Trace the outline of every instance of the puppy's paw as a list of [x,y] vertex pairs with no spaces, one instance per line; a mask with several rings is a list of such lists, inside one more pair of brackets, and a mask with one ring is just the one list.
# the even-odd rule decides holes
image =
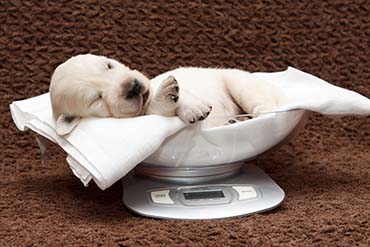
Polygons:
[[184,105],[180,104],[176,111],[176,113],[184,122],[189,123],[193,123],[206,119],[210,113],[212,109],[212,106],[202,103],[199,102],[194,104],[188,105]]
[[246,115],[242,116],[244,115],[229,118],[225,124],[223,125],[228,125],[236,123],[241,122],[252,119],[253,118],[251,114],[247,115],[246,113]]
[[154,97],[152,98],[146,111],[146,114],[157,114],[167,116],[174,116],[177,106],[178,108],[178,103],[180,91],[178,84],[176,80],[173,76],[169,76],[160,84],[158,89]]
[[168,103],[169,104],[175,104],[178,102],[179,96],[179,88],[178,84],[176,80],[173,76],[169,76],[162,82],[158,90],[158,92],[156,96],[157,97],[161,98],[163,101]]

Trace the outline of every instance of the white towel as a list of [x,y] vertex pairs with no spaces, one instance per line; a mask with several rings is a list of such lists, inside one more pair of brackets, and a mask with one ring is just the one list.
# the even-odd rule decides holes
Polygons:
[[[63,137],[56,135],[55,124],[53,120],[49,93],[28,99],[13,102],[10,107],[13,119],[17,127],[22,131],[28,128],[61,146],[68,155],[67,160],[74,174],[86,185],[93,179],[98,186],[104,190],[123,177],[138,164],[155,152],[166,138],[185,127],[184,123],[176,117],[166,117],[151,115],[124,119],[104,118],[98,118],[83,119],[79,125],[68,135]],[[304,109],[318,112],[327,115],[341,116],[346,115],[355,115],[366,116],[370,115],[370,100],[355,92],[334,86],[316,77],[293,68],[289,68],[285,71],[270,73],[255,73],[260,77],[281,87],[290,98],[290,103],[279,110]]]
[[185,125],[178,117],[166,117],[155,115],[142,116],[133,118],[120,119],[114,118],[95,118],[83,119],[77,127],[67,136],[57,136],[55,128],[55,123],[52,117],[51,104],[48,93],[25,100],[13,102],[10,106],[13,119],[17,127],[22,131],[28,128],[54,142],[61,146],[68,155],[67,160],[74,174],[86,185],[87,185],[92,178],[98,186],[103,190],[109,187],[125,175],[139,163],[155,151],[166,138],[185,126]]
[[370,100],[367,98],[353,91],[335,86],[317,77],[294,68],[290,67],[285,71],[269,73],[254,73],[261,78],[272,82],[283,89],[284,93],[289,97],[289,104],[278,110],[300,109],[304,109],[320,113],[324,115],[339,116],[346,116],[350,115],[355,116],[370,116]]

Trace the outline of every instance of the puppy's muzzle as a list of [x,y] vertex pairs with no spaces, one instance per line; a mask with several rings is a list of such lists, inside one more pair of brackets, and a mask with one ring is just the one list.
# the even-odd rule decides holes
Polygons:
[[142,83],[135,79],[132,83],[132,84],[127,93],[126,97],[127,99],[131,99],[135,97],[140,95],[142,93],[142,89],[143,89]]

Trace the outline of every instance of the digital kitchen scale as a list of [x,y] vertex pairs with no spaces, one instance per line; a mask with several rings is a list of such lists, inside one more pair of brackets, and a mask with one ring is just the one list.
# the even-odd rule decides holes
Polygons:
[[268,211],[280,205],[285,196],[284,191],[266,174],[260,169],[252,164],[245,164],[238,163],[218,166],[207,167],[175,168],[155,167],[145,164],[138,166],[138,169],[123,179],[123,202],[129,209],[141,215],[154,218],[169,219],[215,219],[242,216]]

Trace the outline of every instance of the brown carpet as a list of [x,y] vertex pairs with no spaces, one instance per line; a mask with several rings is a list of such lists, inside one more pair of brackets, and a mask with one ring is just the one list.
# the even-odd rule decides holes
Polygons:
[[127,210],[121,203],[122,188],[119,182],[103,193],[94,185],[86,188],[75,178],[67,166],[63,152],[55,146],[47,155],[47,160],[43,165],[32,132],[20,133],[11,121],[8,105],[14,100],[35,96],[48,91],[49,79],[54,68],[72,55],[88,52],[110,56],[151,76],[179,66],[233,67],[253,71],[272,71],[285,69],[289,65],[316,75],[334,84],[354,90],[370,98],[370,5],[367,0],[337,1],[282,1],[278,0],[254,1],[137,1],[13,1],[0,1],[0,112],[1,116],[0,189],[0,246],[263,246],[370,246],[370,119],[360,118],[331,119],[316,115],[312,117],[303,133],[278,151],[260,159],[256,163],[278,182],[288,195],[281,207],[269,213],[234,219],[207,221],[184,221],[156,220],[140,217]]

